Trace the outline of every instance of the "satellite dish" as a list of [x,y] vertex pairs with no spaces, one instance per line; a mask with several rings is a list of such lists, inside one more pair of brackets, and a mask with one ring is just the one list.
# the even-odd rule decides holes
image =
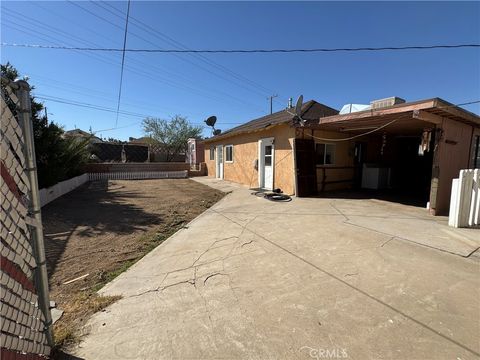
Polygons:
[[213,132],[213,134],[214,136],[222,134],[221,133],[221,129],[215,129]]
[[205,120],[205,124],[206,122],[207,126],[209,126],[213,127],[215,124],[217,120],[217,117],[215,116],[211,116]]
[[303,103],[303,95],[300,95],[296,103],[295,110],[295,112],[296,116],[301,117],[301,110]]

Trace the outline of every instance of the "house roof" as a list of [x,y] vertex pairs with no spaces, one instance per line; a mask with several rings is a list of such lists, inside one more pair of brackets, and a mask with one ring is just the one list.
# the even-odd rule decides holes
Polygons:
[[91,133],[84,131],[80,129],[73,129],[64,132],[64,135],[68,137],[74,137],[91,138],[91,140],[93,140],[97,142],[102,142],[102,140],[98,137],[94,135]]
[[129,141],[127,141],[131,144],[138,144],[142,145],[144,144],[148,144],[152,142],[152,138],[147,136],[146,136],[138,138],[130,137],[129,136]]
[[[293,125],[293,121],[295,118],[294,109],[286,109],[250,121],[241,125],[225,131],[220,134],[204,140],[204,142],[216,141],[216,140],[244,133],[266,129],[281,124],[289,124]],[[312,100],[303,103],[301,110],[301,117],[306,120],[317,120],[322,117],[334,115],[338,114],[338,110],[332,108]]]

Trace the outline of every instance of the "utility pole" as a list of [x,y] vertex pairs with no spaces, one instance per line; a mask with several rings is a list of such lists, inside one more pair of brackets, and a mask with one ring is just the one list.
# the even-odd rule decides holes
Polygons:
[[273,112],[273,98],[278,97],[278,94],[277,94],[267,97],[267,100],[271,101],[270,102],[270,114],[274,113]]

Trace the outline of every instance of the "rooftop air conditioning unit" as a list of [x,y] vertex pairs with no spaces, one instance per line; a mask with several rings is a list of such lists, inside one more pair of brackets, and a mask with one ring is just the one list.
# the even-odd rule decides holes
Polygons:
[[372,110],[376,110],[378,109],[390,107],[399,104],[405,103],[405,100],[401,98],[397,97],[390,97],[388,98],[376,100],[371,101],[370,103]]

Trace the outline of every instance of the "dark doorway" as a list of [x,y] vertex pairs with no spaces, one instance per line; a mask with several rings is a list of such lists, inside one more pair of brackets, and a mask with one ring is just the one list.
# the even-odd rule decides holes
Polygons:
[[400,195],[409,196],[417,199],[424,204],[429,200],[432,173],[433,149],[431,144],[430,149],[422,154],[419,152],[420,140],[418,136],[412,137],[405,136],[405,137],[400,136],[395,139],[394,146],[395,159],[392,165],[391,181],[390,182],[392,188]]
[[296,183],[296,196],[301,197],[305,197],[315,195],[317,191],[316,163],[315,162],[315,145],[313,139],[294,139],[294,140]]
[[354,174],[353,185],[354,189],[357,189],[361,188],[363,163],[365,162],[366,154],[366,149],[367,143],[365,142],[357,142],[355,143],[354,152]]

